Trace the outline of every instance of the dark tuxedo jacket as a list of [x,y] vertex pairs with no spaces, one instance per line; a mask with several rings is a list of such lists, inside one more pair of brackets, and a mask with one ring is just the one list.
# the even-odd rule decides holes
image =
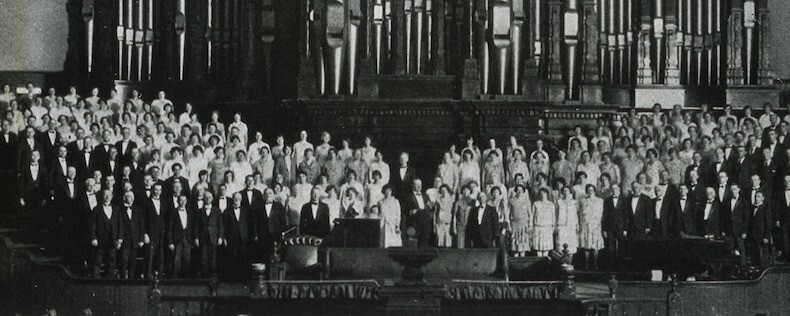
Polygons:
[[424,209],[429,209],[428,200],[427,196],[423,193],[418,197],[411,190],[407,193],[402,194],[400,198],[401,204],[401,209],[402,213],[401,216],[401,220],[402,224],[408,224],[410,219],[412,210],[421,210],[419,206],[418,198],[423,200]]
[[169,244],[177,245],[181,243],[185,240],[191,245],[194,246],[194,241],[197,237],[196,230],[197,222],[195,216],[188,211],[184,211],[187,215],[187,224],[185,228],[181,223],[179,212],[177,209],[173,209],[170,213],[169,228],[167,232],[166,244],[171,245]]
[[616,206],[613,197],[606,198],[604,201],[604,205],[602,221],[602,230],[614,236],[622,236],[622,233],[627,230],[626,223],[627,221],[625,213],[627,208],[626,203],[629,199],[621,195],[620,194]]
[[47,190],[49,186],[48,175],[47,169],[43,164],[39,164],[38,174],[34,181],[30,168],[30,164],[28,164],[20,169],[19,170],[19,191],[20,197],[24,198],[27,203],[33,203],[30,201],[38,201],[43,198],[48,194]]
[[157,215],[153,199],[147,198],[143,202],[144,204],[146,221],[145,230],[149,236],[151,244],[160,245],[165,241],[170,218],[171,209],[165,198],[160,198],[160,213]]
[[[109,160],[109,148],[114,147],[114,145],[112,144],[96,144],[93,149],[92,152],[92,156],[96,156],[97,160],[101,162],[105,162]],[[105,145],[107,145],[106,147],[105,149]]]
[[234,214],[234,209],[232,205],[230,205],[223,214],[223,222],[225,226],[224,234],[229,247],[236,247],[243,246],[250,242],[253,236],[252,231],[253,224],[251,220],[249,208],[242,206],[240,209],[240,214],[237,220]]
[[696,214],[698,206],[697,207],[698,199],[692,196],[690,192],[684,203],[683,199],[678,198],[679,226],[679,228],[685,234],[694,236],[698,234],[697,220],[697,216]]
[[40,140],[36,136],[32,139],[34,140],[33,147],[31,147],[26,138],[20,138],[18,142],[17,167],[18,168],[22,168],[30,164],[31,159],[31,155],[33,151],[39,151],[42,155],[42,159],[38,162],[47,161],[44,160],[43,145]]
[[725,185],[724,190],[724,195],[721,195],[719,191],[720,189],[720,185],[716,184],[718,185],[712,186],[716,192],[716,199],[720,202],[722,202],[730,199],[731,195],[732,195],[731,190],[729,187],[729,185]]
[[127,146],[126,151],[123,151],[122,140],[115,143],[115,146],[117,150],[118,154],[118,159],[121,163],[125,164],[131,161],[131,155],[132,149],[137,148],[137,146],[136,142],[129,140]]
[[762,243],[762,239],[771,239],[772,223],[771,211],[765,203],[759,206],[750,206],[749,213],[749,224],[747,232],[747,239],[758,243]]
[[173,194],[173,184],[177,181],[181,183],[182,189],[182,194],[188,197],[192,196],[191,195],[191,187],[187,179],[182,176],[182,177],[175,178],[175,176],[172,176],[164,181],[163,190],[165,194],[169,196]]
[[708,186],[714,187],[714,188],[718,186],[718,173],[722,171],[729,174],[728,169],[729,167],[726,161],[722,161],[720,167],[718,171],[716,169],[718,161],[714,160],[715,161],[711,161],[707,167],[704,175],[700,174],[701,178],[705,177],[704,183]]
[[146,225],[145,217],[145,213],[140,205],[134,204],[131,207],[132,218],[128,216],[126,206],[119,206],[121,223],[123,228],[123,232],[124,246],[129,248],[136,249],[138,248],[138,243],[144,242],[144,235],[146,234],[145,223]]
[[85,190],[83,184],[76,180],[73,181],[73,191],[70,195],[68,184],[68,181],[65,177],[53,183],[52,190],[54,194],[54,201],[57,208],[56,212],[64,212],[64,214],[75,214],[79,206],[78,200],[83,195]]
[[736,183],[743,188],[748,188],[750,185],[750,177],[754,169],[754,165],[749,158],[744,158],[741,163],[737,157],[738,156],[734,156],[730,164],[730,173],[727,174],[731,183]]
[[8,133],[8,141],[6,142],[5,138],[3,133],[0,133],[0,170],[8,170],[13,169],[17,167],[17,156],[19,149],[18,136],[13,133]]
[[60,133],[56,131],[54,134],[54,142],[49,135],[49,131],[45,132],[37,133],[38,140],[42,145],[43,152],[41,152],[42,156],[42,161],[50,162],[51,160],[56,154],[57,147],[61,146],[60,137],[61,137]]
[[788,206],[788,201],[785,196],[785,190],[778,190],[776,193],[771,205],[772,212],[771,216],[774,222],[779,220],[781,227],[786,227],[790,225],[790,206]]
[[698,205],[697,212],[697,224],[699,236],[712,235],[718,237],[720,236],[722,231],[721,218],[721,204],[715,198],[711,204],[711,209],[707,220],[704,219],[704,212],[707,205],[707,201],[701,201]]
[[102,170],[103,173],[103,167],[102,158],[96,156],[92,150],[90,155],[86,161],[85,151],[81,151],[74,154],[73,159],[73,165],[77,171],[77,178],[84,180],[93,176],[93,172],[96,170]]
[[[114,247],[115,243],[118,239],[123,239],[124,233],[120,217],[120,208],[116,205],[111,205],[112,211],[112,217],[108,219],[103,210],[103,205],[99,203],[93,210],[90,223],[90,236],[91,240],[97,240],[99,244],[99,247],[106,248]],[[127,243],[131,241],[123,241]]]
[[732,198],[728,199],[721,203],[722,207],[722,213],[729,214],[729,220],[725,223],[724,229],[725,233],[732,235],[739,239],[741,235],[747,233],[749,220],[750,206],[747,201],[742,195],[736,201],[734,207],[732,207],[731,202]]
[[[474,248],[490,248],[494,247],[498,236],[498,215],[495,208],[486,204],[485,206],[473,207],[469,212],[467,220],[466,235],[471,242]],[[483,212],[483,217],[481,222],[478,222],[478,216],[481,211]]]
[[260,241],[267,245],[282,238],[281,234],[288,229],[287,214],[284,206],[276,201],[271,204],[271,211],[269,215],[266,214],[265,204],[260,206],[260,210],[254,211],[255,231],[255,235]]
[[329,208],[327,204],[319,202],[316,217],[313,217],[311,204],[307,203],[303,205],[300,214],[300,235],[309,235],[321,238],[326,237],[330,232]]
[[[654,217],[653,220],[653,228],[650,235],[656,238],[664,238],[675,237],[679,232],[678,220],[680,211],[679,201],[673,197],[668,197],[665,195],[662,200],[661,209],[656,209],[658,198],[652,199],[651,202],[651,211]],[[659,214],[661,218],[655,218],[655,214]]]
[[633,209],[632,204],[632,197],[629,197],[626,202],[625,217],[628,229],[628,233],[631,238],[639,238],[647,236],[645,230],[652,227],[652,223],[654,216],[652,212],[651,200],[647,195],[640,194],[638,197],[638,201],[636,209]]
[[[47,168],[50,172],[49,174],[49,178],[52,184],[55,185],[60,182],[65,180],[66,176],[66,172],[63,170],[58,157],[53,157],[48,164],[46,164]],[[68,159],[65,160],[66,166],[66,170],[73,165],[68,163]]]
[[194,211],[197,218],[197,224],[196,229],[198,238],[202,246],[208,244],[216,246],[219,238],[224,238],[225,226],[224,228],[222,212],[218,207],[209,206],[209,214],[206,214],[206,208],[200,209]]
[[[242,200],[241,205],[249,207],[253,213],[257,212],[262,206],[264,202],[262,193],[256,189],[247,190],[246,188],[240,191],[242,196]],[[249,200],[248,195],[248,191],[252,191],[252,201]]]
[[400,166],[399,165],[391,167],[391,171],[390,181],[389,184],[394,188],[394,194],[399,197],[404,196],[410,193],[412,189],[413,180],[416,179],[416,172],[414,168],[410,166],[407,167],[404,177],[401,178],[400,171]]

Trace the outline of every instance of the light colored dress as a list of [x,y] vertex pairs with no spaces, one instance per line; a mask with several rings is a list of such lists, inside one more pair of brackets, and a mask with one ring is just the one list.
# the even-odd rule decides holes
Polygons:
[[460,180],[459,187],[462,186],[467,185],[472,182],[476,182],[481,187],[480,176],[480,169],[478,163],[471,161],[466,162],[462,162],[459,166],[459,178]]
[[436,228],[438,247],[452,247],[453,243],[451,224],[453,213],[453,209],[455,198],[452,194],[449,194],[445,197],[439,197],[437,203]]
[[229,168],[227,162],[223,159],[214,159],[213,161],[209,162],[208,167],[210,169],[209,178],[210,182],[214,188],[214,192],[219,192],[219,187],[222,182],[224,178],[224,174]]
[[534,250],[541,251],[548,251],[554,249],[554,227],[556,223],[556,207],[554,203],[550,201],[538,201],[533,204],[533,218],[534,228],[532,238],[532,245]]
[[378,204],[382,220],[382,225],[384,233],[384,248],[393,247],[400,247],[402,243],[400,231],[401,213],[401,209],[399,201],[393,197],[381,199]]
[[604,240],[602,234],[602,228],[601,226],[603,210],[603,201],[600,197],[593,196],[580,199],[580,239],[579,244],[581,248],[599,250],[604,248]]
[[510,250],[518,252],[531,251],[532,216],[531,211],[531,202],[529,198],[529,194],[525,193],[518,197],[515,196],[509,199],[510,217],[511,229],[512,233],[510,245]]
[[578,202],[572,199],[568,200],[563,199],[557,201],[557,220],[558,238],[557,243],[560,247],[560,250],[564,249],[562,245],[567,244],[569,253],[575,253],[578,247],[579,238],[578,233],[579,224],[578,219]]

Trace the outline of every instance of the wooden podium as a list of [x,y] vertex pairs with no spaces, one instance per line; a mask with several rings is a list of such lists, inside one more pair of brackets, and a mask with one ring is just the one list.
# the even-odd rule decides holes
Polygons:
[[329,246],[334,247],[363,248],[378,248],[383,247],[383,240],[381,233],[380,219],[337,219],[329,239]]

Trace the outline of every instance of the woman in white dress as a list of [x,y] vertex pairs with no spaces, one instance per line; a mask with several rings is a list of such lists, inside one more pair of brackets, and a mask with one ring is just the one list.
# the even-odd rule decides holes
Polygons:
[[263,141],[263,137],[262,133],[257,131],[254,136],[255,140],[248,146],[249,160],[251,164],[253,164],[258,161],[261,157],[261,149],[265,147],[269,149],[269,145]]
[[533,221],[534,227],[532,237],[532,245],[538,256],[543,257],[547,256],[548,252],[554,249],[554,232],[556,225],[557,216],[556,211],[556,205],[549,200],[549,190],[545,188],[541,188],[539,192],[539,199],[533,205]]
[[[585,269],[589,269],[591,265],[593,270],[597,270],[597,262],[598,250],[604,249],[604,240],[602,234],[602,229],[601,225],[603,212],[603,200],[595,195],[596,188],[592,185],[588,185],[586,189],[586,196],[580,200],[580,247],[584,250],[585,265]],[[592,261],[589,259],[592,253]]]
[[514,252],[516,257],[523,257],[527,251],[531,250],[530,236],[532,228],[532,206],[529,196],[526,192],[526,188],[522,185],[515,185],[515,194],[509,199],[510,217],[510,224],[512,233],[510,243],[510,250]]
[[583,188],[587,186],[585,185],[591,184],[596,185],[599,179],[601,172],[599,165],[591,161],[591,156],[589,152],[583,151],[581,155],[577,168],[577,172],[584,172],[588,177],[581,183]]
[[434,221],[437,238],[437,247],[452,247],[453,243],[453,240],[451,232],[451,228],[453,212],[453,208],[455,200],[455,196],[452,189],[446,184],[442,184],[439,190],[440,193],[436,203],[436,209]]
[[383,197],[383,186],[386,184],[382,182],[382,177],[380,172],[377,170],[372,172],[373,178],[372,183],[368,183],[365,187],[365,191],[366,197],[367,202],[366,211],[370,212],[372,207],[378,205],[378,203]]
[[465,149],[462,153],[462,161],[459,166],[459,187],[465,186],[471,183],[475,183],[481,186],[480,177],[480,168],[478,163],[474,159],[474,153],[470,149]]
[[260,148],[259,154],[260,158],[252,164],[253,172],[259,173],[261,176],[261,180],[265,185],[270,186],[273,180],[274,167],[275,163],[270,153],[270,148],[265,146]]
[[378,204],[379,211],[382,219],[381,223],[384,234],[384,247],[400,247],[402,244],[400,227],[401,219],[401,207],[399,202],[393,195],[393,188],[389,185],[385,185],[383,189],[384,197]]
[[533,155],[533,159],[531,159],[531,163],[529,167],[530,177],[526,180],[530,183],[534,183],[536,181],[537,175],[542,173],[548,175],[550,172],[551,166],[549,161],[549,157],[542,152],[537,152]]
[[438,167],[437,171],[436,176],[442,178],[442,182],[450,187],[453,192],[457,192],[459,188],[459,169],[457,165],[453,162],[453,158],[451,152],[445,152],[443,158],[443,162]]
[[203,171],[208,170],[208,162],[205,158],[203,154],[203,148],[199,145],[193,147],[191,157],[188,161],[186,165],[187,180],[191,183],[197,183],[199,179],[199,174]]
[[563,198],[557,201],[557,230],[558,234],[557,243],[560,250],[564,249],[566,243],[569,254],[575,254],[577,251],[579,239],[578,231],[579,229],[578,214],[579,208],[577,200],[574,199],[573,193],[569,187],[565,187],[562,192],[563,194]]
[[510,187],[515,186],[515,175],[520,174],[525,178],[523,179],[528,179],[527,182],[535,180],[531,176],[529,168],[523,157],[524,153],[522,148],[517,147],[512,150],[512,157],[509,157],[507,168],[507,173],[505,183]]
[[[359,203],[359,207],[356,212],[362,213],[365,205],[364,196],[363,191],[364,193],[364,185],[357,180],[357,173],[350,169],[346,175],[346,183],[341,186],[340,191],[341,200],[343,203],[349,203],[352,201],[346,201],[345,197],[348,196],[347,191],[353,188],[357,194],[355,195],[356,203]],[[349,205],[347,204],[343,204],[341,208],[346,209]]]

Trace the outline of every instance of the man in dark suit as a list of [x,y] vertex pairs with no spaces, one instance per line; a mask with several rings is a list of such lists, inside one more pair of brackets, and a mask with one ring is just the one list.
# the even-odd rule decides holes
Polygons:
[[416,171],[408,165],[409,161],[409,154],[405,152],[400,154],[399,165],[391,170],[390,183],[395,191],[395,196],[400,198],[412,191],[411,185],[416,178]]
[[627,199],[621,195],[621,189],[619,184],[615,183],[611,186],[612,192],[612,196],[605,199],[602,220],[602,233],[607,251],[609,261],[612,262],[617,259],[618,247],[618,240],[624,237],[626,231],[624,213],[626,210]]
[[15,169],[18,165],[16,156],[19,150],[18,148],[19,144],[18,136],[14,133],[10,132],[10,121],[3,119],[0,125],[0,170],[10,170]]
[[176,278],[183,277],[189,274],[191,265],[191,253],[193,248],[197,243],[197,236],[195,233],[196,221],[193,214],[190,214],[187,209],[188,200],[186,196],[182,195],[178,197],[178,204],[175,210],[171,212],[167,234],[167,240],[168,248],[173,252],[172,269],[171,277]]
[[311,190],[310,202],[303,205],[300,214],[300,234],[313,236],[321,238],[328,236],[330,232],[329,211],[328,205],[319,201],[321,190],[315,188]]
[[218,207],[213,206],[213,194],[207,191],[203,195],[203,206],[195,211],[197,219],[197,225],[196,229],[198,241],[195,243],[199,249],[200,257],[200,272],[202,277],[208,277],[217,272],[216,265],[217,247],[223,243],[224,235],[224,228],[222,212]]
[[146,226],[144,238],[144,242],[148,245],[148,249],[146,257],[146,273],[148,278],[153,278],[155,272],[164,273],[165,264],[164,263],[164,245],[171,212],[169,205],[162,196],[163,189],[161,184],[154,184],[152,187],[151,198],[144,198],[146,218]]
[[123,196],[123,205],[120,216],[123,233],[123,238],[124,242],[121,249],[121,276],[126,279],[133,278],[138,278],[137,269],[137,258],[141,248],[144,244],[145,228],[145,222],[144,213],[139,202],[135,203],[135,198],[133,192],[125,192]]
[[736,150],[736,155],[733,159],[731,166],[729,177],[731,182],[740,184],[741,188],[748,188],[750,184],[750,177],[753,171],[753,166],[752,162],[748,157],[746,148],[743,146],[738,146]]
[[66,176],[53,184],[53,211],[58,214],[58,222],[64,225],[58,225],[58,233],[51,237],[58,238],[62,246],[65,261],[67,264],[76,265],[80,263],[83,259],[79,254],[80,245],[83,241],[81,237],[81,233],[87,231],[79,224],[82,218],[79,197],[83,195],[84,190],[83,185],[76,181],[76,169],[73,167],[67,167]]
[[745,243],[747,234],[750,212],[750,208],[746,199],[740,195],[741,188],[736,182],[729,186],[731,194],[728,200],[722,201],[722,213],[729,214],[729,222],[725,224],[726,233],[733,244],[733,248],[735,252],[741,259],[741,264],[746,266],[746,248]]
[[785,175],[783,178],[783,190],[777,192],[773,203],[771,203],[773,224],[772,232],[773,240],[776,246],[781,259],[787,260],[790,253],[790,175]]
[[223,222],[225,226],[225,244],[227,248],[227,265],[223,268],[229,278],[240,280],[245,280],[249,274],[249,259],[248,257],[249,245],[252,239],[252,223],[250,218],[249,209],[241,205],[242,197],[238,192],[233,195],[233,200],[232,205],[223,213]]
[[729,187],[729,179],[728,174],[724,171],[720,171],[715,179],[717,184],[713,187],[716,193],[716,198],[719,202],[723,202],[729,200],[731,193]]
[[70,142],[65,145],[68,151],[68,158],[70,164],[74,164],[74,160],[76,157],[76,155],[84,151],[85,145],[84,138],[86,137],[84,129],[80,127],[75,132],[74,136],[75,140]]
[[699,235],[704,236],[709,236],[713,238],[721,238],[721,223],[720,204],[716,197],[715,189],[709,186],[706,190],[706,200],[698,205],[697,218]]
[[698,152],[694,152],[692,156],[692,161],[693,161],[691,165],[687,167],[684,174],[685,184],[690,185],[691,181],[690,172],[695,171],[701,177],[704,173],[704,169],[701,163],[702,159],[702,155]]
[[772,221],[771,212],[765,201],[765,193],[761,191],[755,195],[755,201],[753,206],[751,206],[750,213],[749,225],[747,233],[746,248],[749,264],[756,265],[758,264],[763,265],[769,263],[764,259],[770,251],[771,225]]
[[245,187],[240,191],[242,194],[242,205],[248,207],[253,214],[257,214],[262,207],[264,202],[263,195],[260,191],[254,188],[255,182],[253,175],[245,175]]
[[756,174],[752,174],[750,180],[751,178],[751,183],[749,187],[749,193],[748,197],[750,205],[756,205],[756,194],[762,191],[765,196],[771,196],[770,192],[770,188],[763,187],[761,177]]
[[43,150],[43,146],[40,141],[37,140],[36,136],[36,132],[34,128],[29,125],[24,131],[24,137],[20,137],[17,148],[18,148],[17,161],[17,168],[21,169],[24,168],[30,164],[32,152],[36,150],[39,154],[39,161]]
[[79,247],[76,248],[77,252],[73,255],[80,260],[79,263],[84,264],[85,267],[92,263],[91,250],[90,223],[93,218],[93,210],[101,204],[100,192],[96,191],[96,182],[94,178],[89,178],[84,181],[84,189],[77,199],[77,206],[75,211],[76,217],[73,219],[76,224],[74,232],[79,232],[74,235],[78,242]]
[[679,201],[673,196],[666,192],[666,186],[656,186],[655,189],[656,198],[652,200],[651,206],[653,215],[654,217],[652,221],[651,237],[655,239],[662,239],[673,238],[677,236],[679,230],[677,225],[679,214]]
[[287,214],[284,206],[278,202],[274,201],[275,195],[271,188],[266,188],[263,195],[263,204],[261,208],[256,211],[253,211],[255,224],[255,238],[263,252],[265,260],[270,253],[274,242],[278,242],[282,240],[282,233],[288,229]]
[[[778,167],[777,160],[772,157],[768,148],[764,148],[762,149],[764,157],[763,161],[756,170],[756,174],[760,176],[762,186],[763,186],[767,189],[772,189],[775,187],[782,187],[783,185],[781,178],[781,176],[778,176]],[[764,192],[766,193],[770,195],[771,192]]]
[[79,152],[75,152],[72,159],[72,163],[77,169],[78,179],[83,180],[92,177],[95,170],[100,170],[101,167],[100,158],[94,155],[93,140],[90,136],[86,136],[83,140],[83,150]]
[[697,200],[695,196],[691,195],[688,186],[684,185],[679,186],[678,208],[679,206],[679,228],[682,234],[693,236],[697,235],[697,220],[696,216],[697,206]]
[[68,162],[67,157],[68,152],[65,146],[59,146],[56,150],[55,157],[52,158],[52,161],[47,164],[47,168],[48,168],[50,172],[49,177],[54,185],[62,183],[65,179],[67,174],[68,169],[70,165]]
[[131,171],[131,180],[135,187],[143,186],[143,178],[146,174],[147,164],[142,161],[141,155],[138,148],[131,149],[130,158],[126,165],[130,167]]
[[498,227],[498,215],[496,209],[487,203],[487,195],[483,192],[479,192],[476,206],[470,209],[466,229],[466,237],[472,248],[491,248],[496,247],[496,242],[499,234]]
[[[418,245],[422,247],[427,247],[432,237],[433,229],[432,216],[429,216],[431,208],[429,200],[422,191],[422,181],[419,179],[414,179],[411,184],[409,193],[402,193],[401,198],[402,204],[401,227],[412,227],[415,231],[415,237],[418,241]],[[403,243],[405,245],[410,237],[407,233],[402,233]]]
[[112,175],[118,177],[120,174],[121,169],[121,165],[118,161],[118,153],[116,148],[111,146],[105,158],[100,158],[100,156],[96,156],[96,159],[104,159],[99,161],[99,169],[104,176]]
[[[66,144],[61,144],[61,134],[56,130],[57,126],[56,118],[52,118],[54,119],[49,122],[49,128],[44,132],[38,134],[38,141],[42,146],[42,158],[47,164],[51,163],[56,153],[58,147]],[[51,165],[47,165],[47,167],[51,168]]]
[[137,144],[131,140],[131,130],[128,126],[122,128],[122,139],[116,142],[115,146],[119,155],[119,162],[123,164],[128,164],[131,160],[132,153],[131,150],[137,148]]
[[719,147],[715,151],[715,158],[710,163],[706,171],[704,183],[715,188],[717,183],[719,185],[719,177],[721,172],[727,172],[728,167],[725,160],[725,156],[724,149]]
[[24,209],[24,217],[26,225],[33,229],[41,228],[43,218],[41,218],[40,214],[48,196],[49,186],[48,173],[46,167],[40,163],[41,156],[37,150],[31,151],[30,160],[24,168],[20,168],[19,173],[19,186],[18,191],[20,195],[19,203]]
[[634,239],[646,238],[650,234],[652,227],[653,214],[651,212],[652,208],[650,198],[642,193],[641,185],[634,181],[632,184],[632,196],[627,200],[625,215],[627,231],[626,237]]
[[113,199],[112,193],[107,189],[102,192],[102,203],[94,209],[90,226],[91,244],[94,248],[93,267],[93,276],[98,279],[100,275],[101,264],[106,264],[106,275],[110,278],[116,278],[116,253],[121,247],[123,243],[123,226],[121,225],[120,214],[121,211],[117,205],[113,205],[109,202]]
[[112,138],[112,132],[108,130],[104,130],[101,136],[104,141],[103,143],[99,143],[93,149],[92,155],[96,157],[100,162],[105,162],[109,160],[109,155],[110,149],[115,147],[113,143],[112,145],[108,140]]

